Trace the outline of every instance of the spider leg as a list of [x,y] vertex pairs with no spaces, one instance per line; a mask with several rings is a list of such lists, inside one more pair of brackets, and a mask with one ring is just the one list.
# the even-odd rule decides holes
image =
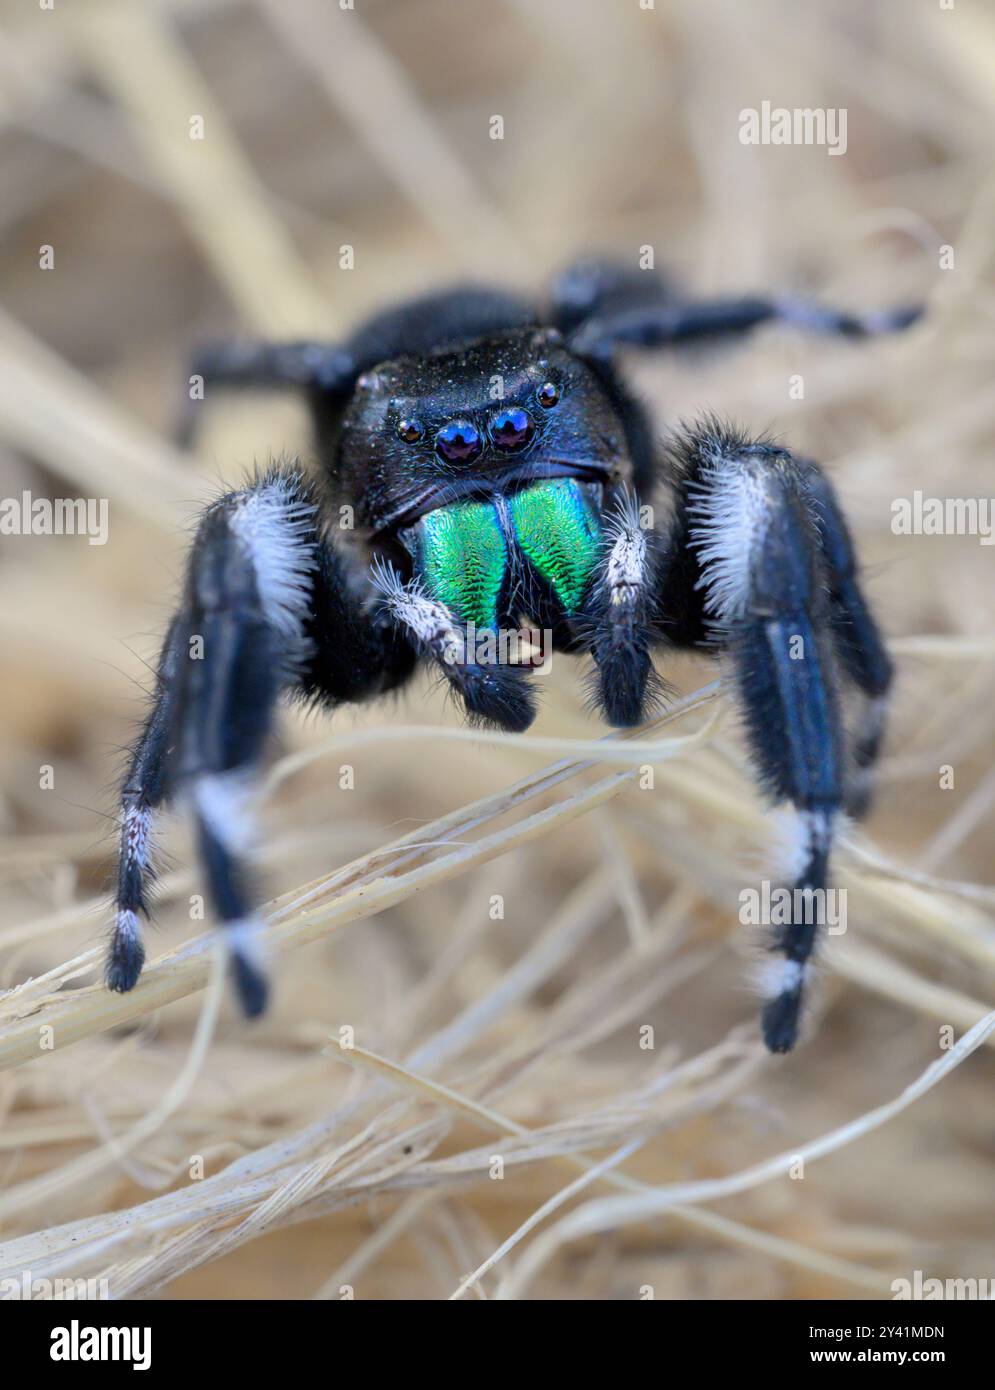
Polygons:
[[145,956],[140,915],[148,916],[147,888],[152,875],[151,860],[152,832],[155,814],[166,798],[165,770],[175,704],[176,682],[180,658],[180,617],[170,624],[157,669],[153,706],[132,755],[121,795],[121,829],[116,898],[116,917],[105,966],[105,976],[109,989],[123,993],[133,988],[143,967]]
[[[344,343],[301,341],[286,343],[248,342],[222,342],[205,346],[193,357],[190,376],[200,378],[205,399],[214,388],[302,389],[314,418],[319,444],[324,445],[334,436],[339,417],[361,373],[391,358],[428,353],[441,343],[479,337],[536,323],[531,306],[509,294],[465,285],[424,295],[377,313],[358,326]],[[188,394],[178,432],[182,443],[189,444],[193,437],[199,399]]]
[[320,537],[316,503],[298,475],[276,467],[249,487],[222,497],[204,513],[190,556],[183,602],[171,628],[160,664],[156,701],[125,782],[118,914],[107,962],[107,983],[123,992],[135,985],[144,958],[138,916],[144,911],[151,813],[162,801],[179,797],[191,807],[211,898],[229,944],[238,991],[245,1013],[255,1015],[265,1007],[267,989],[258,954],[258,930],[244,859],[250,843],[249,791],[280,695],[286,690],[331,704],[363,698],[400,683],[413,669],[415,653],[370,612],[350,578],[347,563]]
[[776,946],[784,958],[769,967],[763,1022],[764,1039],[772,1052],[788,1051],[796,1041],[809,960],[817,939],[813,890],[824,890],[836,824],[844,793],[845,758],[837,682],[833,620],[817,519],[811,506],[806,471],[786,451],[748,440],[711,422],[690,431],[677,447],[680,482],[671,538],[673,563],[665,570],[659,593],[662,624],[678,642],[726,649],[731,656],[751,749],[762,783],[777,801],[789,800],[796,810],[791,920],[779,930]]
[[571,334],[587,320],[604,317],[631,308],[644,308],[673,302],[674,289],[660,273],[595,258],[579,261],[569,266],[556,276],[551,284],[548,298],[547,315],[552,325],[565,335]]
[[698,300],[677,295],[656,272],[609,266],[595,262],[574,267],[554,282],[551,318],[567,334],[570,348],[583,356],[608,360],[619,345],[650,349],[739,337],[765,322],[781,321],[810,331],[859,338],[906,329],[922,315],[922,306],[905,306],[897,309],[857,314],[825,307],[794,296],[747,295]]
[[[191,362],[189,376],[191,389],[186,392],[176,437],[181,445],[189,446],[195,435],[199,407],[215,388],[269,390],[296,388],[306,393],[314,408],[319,401],[326,411],[334,405],[344,405],[352,391],[359,368],[352,352],[342,345],[310,341],[279,343],[230,341],[206,345],[197,352]],[[200,395],[191,394],[195,380],[202,390]]]
[[826,307],[793,297],[740,296],[711,300],[656,303],[590,319],[578,328],[569,341],[571,348],[582,356],[609,356],[618,345],[657,349],[673,345],[740,336],[763,323],[777,321],[820,333],[859,338],[904,330],[922,315],[922,306],[904,306],[898,309],[855,314]]
[[861,705],[859,724],[848,750],[852,764],[846,790],[845,810],[852,816],[865,815],[870,800],[872,773],[883,740],[888,692],[892,682],[893,666],[859,583],[858,568],[849,531],[828,477],[811,461],[801,460],[805,485],[818,522],[828,586],[830,614],[841,673],[849,687],[857,692]]

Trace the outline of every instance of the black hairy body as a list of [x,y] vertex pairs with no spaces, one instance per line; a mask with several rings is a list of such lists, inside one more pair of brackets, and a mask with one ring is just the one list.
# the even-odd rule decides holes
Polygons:
[[[322,475],[309,481],[292,465],[279,465],[207,508],[191,552],[182,603],[164,643],[153,706],[125,782],[117,920],[108,960],[109,987],[130,990],[141,972],[153,816],[166,801],[182,796],[191,807],[212,902],[229,941],[240,997],[247,1014],[260,1013],[267,999],[246,862],[246,781],[261,759],[280,696],[286,691],[331,708],[400,688],[420,662],[435,663],[472,720],[511,731],[527,729],[536,711],[529,664],[482,657],[472,638],[528,624],[550,632],[555,649],[590,657],[593,702],[612,726],[637,725],[664,694],[651,657],[654,648],[694,648],[729,661],[759,779],[771,799],[794,807],[792,883],[812,894],[825,887],[837,817],[863,812],[882,733],[891,666],[859,584],[850,538],[831,485],[816,464],[709,418],[682,430],[665,450],[657,447],[651,419],[620,373],[625,348],[656,350],[743,333],[772,320],[855,338],[907,327],[916,311],[851,316],[792,300],[755,297],[701,302],[680,298],[655,274],[588,262],[563,273],[542,305],[478,287],[442,292],[376,315],[343,343],[225,344],[202,354],[194,367],[208,398],[219,387],[300,389],[311,409]],[[812,913],[800,913],[772,939],[763,1035],[774,1052],[795,1044],[816,934]],[[857,707],[852,729],[842,719],[846,702]]]

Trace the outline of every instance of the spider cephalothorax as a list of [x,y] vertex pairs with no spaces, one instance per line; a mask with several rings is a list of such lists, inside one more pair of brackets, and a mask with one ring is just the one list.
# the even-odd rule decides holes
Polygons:
[[[332,707],[401,686],[419,661],[435,663],[471,718],[514,732],[526,728],[536,712],[529,663],[485,656],[470,635],[500,633],[525,621],[550,633],[556,649],[591,655],[595,703],[614,726],[637,724],[664,690],[650,659],[654,645],[698,648],[730,657],[759,778],[774,800],[791,802],[795,815],[793,882],[809,892],[825,885],[837,816],[865,808],[870,767],[878,752],[890,664],[860,591],[849,536],[828,481],[815,464],[710,419],[684,430],[667,451],[657,451],[647,415],[618,375],[617,350],[734,335],[774,318],[853,337],[907,326],[916,311],[858,317],[786,299],[682,300],[654,275],[598,264],[579,265],[561,276],[541,309],[500,293],[470,288],[430,296],[373,318],[344,344],[228,345],[203,355],[197,370],[207,386],[300,387],[311,405],[323,476],[310,483],[295,466],[276,466],[207,509],[191,554],[183,600],[163,645],[154,704],[125,782],[117,919],[107,965],[111,989],[132,989],[144,961],[139,914],[145,912],[153,812],[181,792],[191,805],[213,903],[227,934],[242,1004],[250,1015],[264,1008],[267,984],[254,950],[258,932],[243,864],[246,776],[259,761],[278,697],[287,690]],[[799,911],[774,940],[763,1035],[772,1051],[793,1046],[816,933],[810,911]],[[843,700],[858,705],[853,732],[844,732]]]
[[622,425],[595,373],[565,348],[555,329],[531,329],[498,334],[465,347],[387,362],[361,375],[341,425],[341,470],[335,478],[339,494],[357,505],[359,519],[376,533],[406,527],[441,504],[486,497],[514,490],[531,480],[567,477],[606,483],[628,466]]

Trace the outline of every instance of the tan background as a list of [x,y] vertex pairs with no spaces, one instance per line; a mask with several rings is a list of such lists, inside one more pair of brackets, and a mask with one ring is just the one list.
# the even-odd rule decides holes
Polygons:
[[[995,24],[983,3],[757,3],[612,0],[358,0],[354,14],[318,0],[178,0],[163,4],[57,3],[51,12],[13,6],[0,29],[1,493],[110,498],[110,540],[3,538],[1,565],[0,985],[0,1061],[51,1021],[56,1045],[0,1079],[0,1240],[91,1217],[92,1224],[0,1250],[0,1269],[110,1277],[112,1292],[251,1297],[446,1297],[545,1201],[580,1175],[569,1153],[600,1160],[634,1137],[644,1143],[617,1171],[651,1186],[732,1175],[890,1101],[993,1002],[992,800],[993,551],[973,537],[894,537],[890,504],[918,487],[942,497],[992,494]],[[740,350],[631,364],[663,427],[710,406],[824,459],[853,518],[871,594],[894,645],[900,672],[876,815],[840,856],[850,930],[831,944],[810,1040],[787,1060],[762,1056],[745,972],[757,945],[736,922],[737,891],[761,874],[770,827],[744,768],[734,719],[658,771],[653,793],[632,787],[500,856],[433,879],[416,896],[277,958],[274,1010],[250,1031],[225,1001],[213,1038],[178,1091],[204,994],[156,1010],[155,979],[128,1017],[95,984],[113,849],[114,783],[177,585],[188,527],[201,500],[257,459],[310,446],[293,402],[240,400],[213,410],[194,458],[166,444],[192,343],[217,332],[336,335],[373,306],[462,274],[532,290],[578,251],[604,250],[631,261],[644,244],[688,286],[707,292],[789,287],[856,308],[927,299],[929,319],[907,337],[856,347],[771,329]],[[995,1277],[991,1055],[984,1049],[921,1102],[789,1179],[565,1242],[519,1290],[527,1297],[611,1298],[854,1297],[911,1274]],[[438,690],[421,680],[401,702],[323,720],[287,714],[280,751],[315,752],[266,802],[263,883],[284,894],[562,757],[546,748],[409,737],[349,744],[360,730],[459,724]],[[848,152],[741,145],[739,110],[774,105],[847,107]],[[166,863],[153,958],[203,929],[187,915],[198,881],[185,825],[164,830]],[[589,740],[603,733],[585,713],[577,666],[557,661],[534,735]],[[447,1056],[373,1090],[369,1059],[352,1071],[323,1049],[344,1025],[364,1048],[398,1063],[443,1034]],[[530,801],[524,813],[569,805],[618,765],[586,771]],[[524,812],[492,803],[480,824],[446,832],[470,846]],[[474,1291],[492,1297],[534,1237],[527,1234]],[[678,661],[666,673],[685,692],[714,678],[708,666]],[[546,1222],[619,1191],[598,1180]],[[257,1187],[226,1165],[255,1154]],[[430,1075],[463,1103],[414,1089]],[[501,1139],[495,1113],[533,1133]],[[341,763],[355,766],[356,790],[339,791]],[[488,1177],[491,1154],[508,1155],[503,1180]],[[488,919],[490,895],[505,896],[504,921]],[[192,1155],[217,1183],[189,1182]],[[338,269],[342,244],[355,247],[356,269]],[[41,765],[55,767],[55,790],[39,790]],[[54,247],[55,270],[37,269],[41,246]],[[487,138],[492,115],[504,116],[505,140]],[[205,140],[188,139],[193,114],[205,117]],[[806,396],[790,400],[787,379],[800,372]],[[660,738],[702,727],[695,713]],[[58,1051],[80,1018],[84,1039]]]

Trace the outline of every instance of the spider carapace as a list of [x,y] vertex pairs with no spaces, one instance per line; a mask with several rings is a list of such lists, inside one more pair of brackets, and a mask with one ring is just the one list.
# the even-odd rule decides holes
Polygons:
[[[588,656],[594,702],[612,726],[637,725],[665,693],[650,656],[653,648],[699,648],[729,664],[759,780],[771,799],[793,807],[791,885],[808,892],[824,888],[838,817],[863,811],[881,736],[891,665],[860,589],[850,540],[831,485],[816,464],[710,417],[680,430],[660,448],[648,415],[619,374],[626,348],[664,349],[737,336],[771,320],[856,338],[907,327],[917,310],[848,315],[790,298],[686,299],[655,274],[595,262],[576,265],[558,278],[542,306],[476,287],[438,293],[375,316],[344,343],[228,344],[204,352],[194,365],[208,399],[218,387],[298,388],[310,404],[321,470],[312,481],[293,464],[277,464],[206,508],[191,549],[182,600],[163,645],[153,705],[124,780],[117,914],[106,970],[111,989],[132,989],[143,966],[153,816],[180,796],[190,808],[214,910],[226,934],[241,1003],[249,1015],[264,1009],[267,989],[247,865],[247,795],[281,696],[288,693],[331,708],[400,687],[421,661],[434,664],[473,720],[513,732],[526,729],[535,715],[535,675],[529,663],[493,658],[506,648],[473,640],[522,624],[550,633],[553,649]],[[817,915],[806,908],[775,933],[765,974],[764,1038],[774,1052],[793,1047],[815,940]]]

